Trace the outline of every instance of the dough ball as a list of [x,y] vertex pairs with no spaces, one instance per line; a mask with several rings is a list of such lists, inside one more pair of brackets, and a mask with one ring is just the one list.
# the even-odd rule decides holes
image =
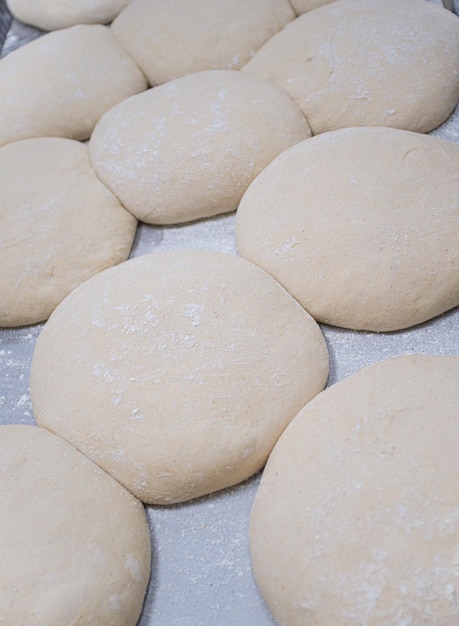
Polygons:
[[127,259],[134,239],[137,222],[120,204],[116,198],[97,178],[90,164],[87,146],[73,140],[58,138],[22,140],[0,148],[0,266],[3,270],[0,285],[0,326],[16,326],[34,323],[45,320],[64,297],[79,284],[104,269]]
[[140,615],[150,572],[150,536],[143,507],[133,496],[94,464],[61,439],[43,429],[32,426],[10,425],[0,427],[0,499],[2,506],[0,525],[0,552],[2,556],[0,575],[0,619],[5,625],[56,626],[75,624],[105,626],[135,626]]
[[93,164],[99,176],[137,218],[145,222],[160,224],[184,222],[235,210],[245,190],[258,173],[286,148],[310,136],[309,126],[299,108],[283,90],[263,79],[228,70],[212,70],[181,78],[125,101],[108,112],[97,125],[90,141],[90,153]]
[[264,43],[283,28],[287,23],[296,17],[289,0],[220,0],[134,0],[113,22],[112,29],[115,35],[143,70],[151,85],[157,85],[188,74],[211,69],[240,69]]
[[43,30],[56,30],[79,24],[102,24],[110,22],[127,6],[130,0],[32,0],[6,0],[9,9],[16,19]]
[[314,9],[334,1],[335,0],[290,0],[291,4],[295,11],[297,15],[300,15]]
[[459,146],[437,138],[389,128],[352,128],[327,133],[296,145],[281,155],[257,177],[244,195],[237,213],[236,236],[240,254],[268,271],[319,321],[340,327],[378,331],[399,330],[425,321],[459,305],[459,257],[456,250],[459,237]]
[[69,441],[145,502],[165,504],[188,500],[240,482],[261,468],[281,432],[302,406],[325,387],[328,371],[327,349],[318,325],[269,275],[241,258],[214,251],[180,251],[146,254],[96,276],[77,289],[56,309],[38,339],[33,359],[31,379],[32,404],[36,421]]
[[345,127],[358,126],[387,126],[421,132],[432,130],[449,116],[459,99],[459,19],[451,12],[423,0],[386,0],[379,2],[364,0],[337,0],[304,15],[291,22],[260,49],[242,70],[260,75],[284,87],[305,113],[314,134]]
[[253,568],[261,592],[278,622],[284,626],[348,626],[352,624],[370,626],[450,626],[459,623],[458,594],[459,512],[459,419],[459,358],[412,355],[386,360],[366,368],[347,380],[334,385],[318,396],[296,416],[275,447],[266,466],[251,515],[250,538]]
[[34,137],[59,136],[82,140],[88,138],[101,115],[119,102],[132,95],[143,91],[147,86],[145,78],[135,63],[116,40],[108,28],[100,25],[81,25],[47,34],[21,47],[0,60],[0,145],[22,139]]

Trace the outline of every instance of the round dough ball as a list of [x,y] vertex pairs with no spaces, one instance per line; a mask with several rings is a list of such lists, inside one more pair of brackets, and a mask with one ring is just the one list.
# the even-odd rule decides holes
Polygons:
[[459,583],[458,566],[459,544],[459,458],[457,452],[459,448],[459,358],[412,355],[386,360],[366,368],[347,380],[334,385],[318,396],[296,416],[275,447],[266,466],[251,515],[250,538],[253,568],[260,590],[278,622],[284,626],[348,626],[352,624],[370,626],[449,626],[459,623]]
[[150,572],[150,538],[144,510],[140,502],[98,467],[61,439],[43,429],[32,426],[11,425],[0,427],[0,499],[2,506],[0,525],[0,552],[2,556],[2,567],[0,571],[0,613],[2,622],[9,625],[56,626],[75,624],[105,626],[135,626],[140,615]]
[[236,237],[240,254],[268,271],[319,321],[341,327],[379,331],[399,330],[425,321],[459,305],[459,257],[456,250],[459,237],[459,146],[444,140],[411,132],[385,128],[351,128],[328,133],[298,144],[282,154],[256,178],[244,196],[237,212]]
[[212,251],[181,251],[147,254],[99,274],[74,291],[54,312],[37,341],[31,372],[32,405],[37,422],[69,441],[145,502],[163,504],[184,501],[238,483],[261,468],[280,434],[299,409],[324,387],[328,373],[328,353],[319,326],[269,275],[250,263],[235,256]]
[[0,148],[0,265],[2,269],[2,280],[0,284],[0,326],[16,326],[34,323],[45,320],[64,297],[78,285],[98,272],[127,259],[134,239],[137,222],[121,205],[114,195],[99,181],[90,164],[87,146],[73,140],[58,138],[44,138],[19,141]]
[[459,99],[459,20],[451,12],[423,0],[386,0],[379,2],[364,0],[337,0],[297,18],[265,44],[242,70],[260,75],[284,87],[305,113],[314,134],[345,127],[358,126],[386,126],[426,133],[442,123],[451,113]]
[[131,0],[32,0],[6,0],[7,6],[16,19],[30,25],[43,30],[56,30],[79,24],[104,24],[112,21],[128,4]]
[[223,2],[212,0],[134,0],[112,23],[112,31],[142,69],[152,86],[189,74],[209,69],[240,69],[266,41],[282,29],[287,23],[296,17],[289,0],[227,0]]
[[165,224],[184,222],[235,210],[245,190],[258,173],[286,148],[310,136],[309,126],[299,108],[283,90],[263,79],[228,70],[213,70],[187,76],[129,99],[110,110],[98,123],[91,138],[90,151],[92,162],[99,176],[138,219],[148,223]]
[[59,136],[82,140],[87,139],[101,115],[119,102],[146,89],[146,80],[138,67],[113,36],[109,28],[101,25],[81,25],[47,34],[15,50],[0,61],[0,145],[31,137]]

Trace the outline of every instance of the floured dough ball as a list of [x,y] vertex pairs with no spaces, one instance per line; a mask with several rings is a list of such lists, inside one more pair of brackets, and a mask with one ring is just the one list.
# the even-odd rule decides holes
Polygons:
[[290,148],[281,155],[256,178],[243,197],[237,213],[236,236],[240,254],[268,271],[319,321],[341,327],[379,331],[397,330],[421,323],[459,305],[459,258],[457,252],[459,237],[459,146],[444,140],[407,131],[385,128],[350,128],[323,134]]
[[0,145],[22,139],[34,137],[59,136],[82,140],[88,138],[98,120],[107,110],[128,97],[144,90],[147,86],[145,78],[138,67],[114,37],[108,27],[99,25],[81,25],[47,34],[14,51],[0,61]]
[[260,469],[282,431],[302,406],[325,387],[328,371],[327,349],[318,325],[268,274],[239,257],[215,252],[182,250],[144,255],[98,275],[74,291],[54,312],[38,339],[33,359],[31,379],[32,404],[36,421],[69,441],[145,502],[165,504],[188,500],[240,482]]
[[228,70],[214,70],[186,76],[127,100],[106,113],[96,127],[90,141],[91,160],[99,176],[137,218],[145,222],[160,224],[184,222],[235,210],[245,190],[258,173],[286,148],[310,136],[309,126],[299,108],[283,90],[263,79]]
[[0,523],[0,552],[3,558],[0,573],[0,617],[5,625],[56,626],[75,624],[105,626],[135,626],[140,614],[149,577],[151,556],[149,531],[142,504],[98,467],[61,439],[43,429],[32,426],[0,426],[0,500],[2,504]]
[[134,239],[137,222],[121,205],[114,195],[100,182],[90,165],[87,146],[73,140],[58,138],[44,138],[19,141],[0,148],[0,263],[3,278],[0,282],[0,326],[16,326],[35,323],[46,319],[63,298],[75,287],[98,272],[127,259]]
[[459,545],[459,458],[457,452],[459,448],[459,358],[412,355],[382,361],[331,387],[317,397],[296,416],[275,447],[266,466],[252,512],[250,528],[250,540],[253,568],[259,587],[272,613],[282,626],[348,626],[352,624],[370,626],[450,626],[459,623],[459,576],[458,567]]
[[128,4],[130,0],[79,0],[75,3],[75,0],[32,0],[6,0],[9,9],[16,19],[30,25],[43,30],[56,30],[79,24],[104,24],[112,21]]
[[305,113],[314,134],[349,126],[386,126],[422,132],[432,130],[449,116],[459,99],[459,19],[449,11],[424,0],[386,0],[379,2],[364,0],[337,0],[297,18],[265,44],[242,70],[260,75],[284,87]]
[[298,15],[300,15],[314,9],[334,1],[335,0],[290,0],[291,4]]
[[295,14],[288,0],[231,0],[220,1],[208,0],[135,0],[113,21],[112,28],[115,35],[143,70],[151,85],[157,85],[188,74],[211,69],[240,69],[266,41],[282,29],[287,23],[295,18]]

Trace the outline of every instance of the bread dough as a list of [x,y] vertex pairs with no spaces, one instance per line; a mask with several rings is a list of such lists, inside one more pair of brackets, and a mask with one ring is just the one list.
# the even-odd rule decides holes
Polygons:
[[459,146],[437,138],[389,128],[351,128],[320,135],[296,145],[275,159],[249,187],[239,206],[236,223],[236,238],[240,254],[268,271],[319,321],[341,327],[379,331],[397,330],[421,323],[459,304],[459,258],[456,251],[459,238]]
[[99,274],[75,290],[54,312],[37,341],[31,371],[31,400],[37,422],[69,441],[145,502],[164,504],[183,501],[238,483],[259,470],[282,431],[298,410],[325,386],[328,372],[328,354],[319,326],[268,274],[239,257],[216,252],[180,250],[144,255]]
[[228,0],[221,2],[210,0],[135,0],[113,22],[111,30],[143,70],[151,85],[157,85],[188,74],[211,69],[240,69],[267,40],[282,29],[288,22],[295,18],[295,14],[288,0]]
[[31,137],[59,136],[82,140],[88,138],[95,124],[104,112],[119,102],[145,89],[147,85],[145,78],[137,66],[114,37],[107,26],[96,25],[81,25],[47,34],[15,50],[0,61],[0,145]]
[[64,441],[43,429],[32,426],[10,425],[0,427],[0,499],[2,506],[0,525],[0,552],[3,558],[0,573],[0,617],[4,625],[60,626],[73,624],[107,626],[135,626],[139,617],[149,577],[151,556],[149,531],[142,505],[119,484]]
[[9,9],[16,19],[30,25],[43,30],[54,30],[68,27],[79,24],[103,24],[112,21],[128,4],[130,0],[80,0],[76,2],[72,0],[32,0],[6,0]]
[[121,205],[114,195],[99,181],[90,165],[87,146],[73,140],[60,138],[25,139],[0,148],[0,205],[2,209],[0,220],[0,266],[3,270],[0,285],[0,326],[15,326],[35,323],[46,319],[61,300],[75,287],[98,272],[127,259],[134,239],[137,222]]
[[137,218],[145,222],[160,224],[184,222],[235,210],[247,186],[264,167],[286,148],[310,136],[309,127],[301,111],[283,90],[263,79],[228,70],[214,70],[187,76],[146,92],[119,104],[106,114],[96,126],[90,142],[90,153],[93,164],[99,176]]
[[459,623],[459,579],[458,570],[459,526],[458,456],[459,442],[459,357],[409,355],[386,360],[366,368],[350,378],[334,385],[318,396],[296,416],[275,447],[266,466],[251,515],[250,538],[253,569],[261,592],[278,622],[284,626],[348,626],[352,624],[370,626],[449,626]]
[[290,0],[291,4],[295,11],[297,15],[300,15],[314,9],[334,1],[335,0]]
[[451,12],[423,0],[386,0],[382,2],[363,0],[337,0],[297,18],[265,44],[242,70],[260,75],[284,87],[305,113],[314,134],[345,127],[358,126],[387,126],[422,132],[430,131],[447,118],[459,100],[459,20]]

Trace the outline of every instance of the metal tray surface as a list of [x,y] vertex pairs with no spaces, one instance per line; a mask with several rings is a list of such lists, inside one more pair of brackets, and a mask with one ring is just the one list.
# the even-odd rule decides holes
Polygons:
[[[258,591],[251,570],[247,533],[250,511],[260,478],[260,474],[239,485],[185,504],[166,507],[146,507],[152,538],[152,574],[139,626],[271,626],[275,624]],[[412,353],[446,355],[459,355],[459,309],[455,309],[428,322],[407,330],[389,333],[358,332],[322,326],[330,354],[331,368],[328,386],[351,375],[367,365],[392,356]],[[29,392],[29,371],[34,345],[43,324],[0,331],[0,423],[34,424]],[[140,224],[131,256],[135,257],[153,251],[181,248],[204,248],[237,254],[234,236],[234,214],[177,226],[158,227]],[[38,31],[13,22],[2,54],[40,35]],[[459,105],[451,118],[431,134],[459,143]]]

